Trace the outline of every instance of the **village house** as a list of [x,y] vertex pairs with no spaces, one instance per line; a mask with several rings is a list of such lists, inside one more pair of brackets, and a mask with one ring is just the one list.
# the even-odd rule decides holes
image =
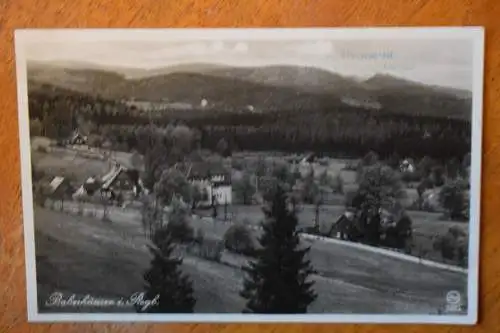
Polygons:
[[187,175],[188,180],[199,189],[202,194],[200,202],[198,204],[201,206],[224,205],[232,203],[232,194],[231,173],[220,163],[213,163],[204,161],[191,164],[188,170]]
[[400,171],[404,173],[412,173],[416,171],[416,168],[414,163],[413,160],[409,159],[405,159],[401,162],[400,167]]
[[60,176],[55,176],[50,182],[47,187],[47,192],[46,194],[52,198],[57,199],[63,199],[69,196],[71,189],[71,185],[68,179]]
[[131,199],[138,196],[141,192],[142,188],[141,183],[139,178],[139,174],[138,170],[134,169],[130,169],[118,163],[116,163],[110,172],[102,178],[102,182],[101,191],[108,192],[113,198],[119,196],[126,197],[127,199]]
[[97,192],[107,197],[111,200],[117,200],[121,197],[121,201],[132,201],[145,191],[143,184],[139,176],[139,171],[133,168],[129,168],[119,163],[115,162],[110,171],[98,181],[91,176],[77,191],[74,195],[74,197],[85,195],[93,196]]
[[73,145],[86,145],[88,142],[88,138],[89,137],[82,135],[78,129],[74,131],[72,135],[68,140],[68,144]]

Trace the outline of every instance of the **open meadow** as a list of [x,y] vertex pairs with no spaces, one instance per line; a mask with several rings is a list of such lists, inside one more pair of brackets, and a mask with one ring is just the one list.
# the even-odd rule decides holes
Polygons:
[[[47,308],[44,303],[54,289],[79,294],[95,294],[101,297],[127,297],[142,289],[142,273],[148,267],[150,256],[145,247],[146,242],[138,213],[115,210],[109,212],[110,222],[103,222],[98,215],[85,217],[37,207],[35,213],[37,268],[37,280],[39,288],[39,302],[42,311],[66,311],[62,309]],[[445,304],[445,295],[450,290],[465,290],[467,280],[467,274],[429,267],[365,251],[319,241],[309,242],[303,244],[311,246],[310,258],[318,274],[312,277],[319,297],[311,306],[311,312],[322,313],[383,313],[389,311],[393,313],[434,313]],[[193,281],[197,301],[196,312],[211,312],[224,313],[241,311],[244,304],[238,293],[241,288],[244,275],[239,267],[231,264],[230,255],[226,254],[219,263],[191,256],[185,256],[183,269]],[[222,237],[228,226],[222,223],[215,223],[200,219],[193,219],[193,227],[202,229],[207,237]],[[121,311],[114,307],[103,311]],[[72,210],[71,205],[65,204],[67,210]],[[94,311],[87,308],[80,311]]]

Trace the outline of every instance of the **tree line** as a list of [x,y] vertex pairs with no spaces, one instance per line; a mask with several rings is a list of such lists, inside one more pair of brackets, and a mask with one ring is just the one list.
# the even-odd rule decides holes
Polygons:
[[384,158],[394,154],[419,158],[426,156],[437,159],[462,158],[470,149],[471,126],[469,121],[458,119],[403,115],[380,111],[375,112],[348,106],[340,106],[334,110],[285,110],[263,113],[240,112],[232,113],[214,110],[207,113],[193,110],[172,110],[146,112],[120,102],[74,94],[50,95],[38,92],[34,92],[29,95],[30,118],[38,120],[39,134],[56,138],[67,135],[83,120],[91,124],[91,131],[99,135],[105,135],[125,149],[133,149],[136,141],[134,135],[135,128],[153,123],[158,126],[181,122],[200,132],[200,147],[214,150],[221,139],[225,138],[232,149],[252,150],[311,151],[337,157],[361,157],[369,151],[374,151]]

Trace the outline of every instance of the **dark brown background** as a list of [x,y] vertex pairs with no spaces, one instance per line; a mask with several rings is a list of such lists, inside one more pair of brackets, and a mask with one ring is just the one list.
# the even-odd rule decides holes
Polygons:
[[[500,124],[499,104],[500,102],[500,68],[500,0],[261,0],[166,0],[0,0],[0,235],[0,332],[55,332],[59,333],[82,332],[252,332],[383,332],[500,332],[500,221],[495,217],[500,209],[500,131],[495,130]],[[480,325],[473,327],[448,326],[354,325],[164,325],[47,324],[26,324],[25,274],[20,195],[20,173],[15,73],[13,47],[13,28],[112,27],[294,27],[403,26],[481,25],[486,27],[485,98],[481,244],[480,295]]]

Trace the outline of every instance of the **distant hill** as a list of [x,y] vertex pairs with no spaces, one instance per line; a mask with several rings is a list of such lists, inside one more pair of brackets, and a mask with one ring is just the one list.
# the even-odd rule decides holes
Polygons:
[[198,106],[203,99],[208,100],[207,109],[213,108],[224,109],[229,111],[242,110],[251,105],[253,110],[270,111],[282,109],[293,110],[301,110],[333,107],[339,103],[339,99],[334,95],[300,91],[291,87],[283,87],[256,83],[235,78],[214,76],[195,73],[171,73],[173,74],[162,75],[126,81],[110,90],[110,95],[121,99],[133,97],[137,99],[144,100],[184,103]]
[[149,69],[138,70],[137,72],[133,73],[128,73],[128,78],[132,79],[136,79],[149,77],[162,75],[166,75],[174,73],[186,73],[207,74],[212,73],[210,72],[226,68],[227,67],[223,65],[204,63],[191,63],[187,64],[180,64],[167,67],[163,68]]
[[207,110],[215,108],[230,111],[240,111],[249,110],[263,112],[277,110],[291,110],[304,111],[318,109],[336,109],[339,104],[348,101],[362,107],[371,108],[375,105],[380,105],[375,109],[393,113],[469,119],[471,114],[471,93],[456,89],[427,85],[387,75],[379,74],[363,81],[311,67],[289,66],[235,67],[199,63],[175,66],[150,70],[116,68],[105,70],[99,67],[86,64],[52,64],[30,63],[27,71],[30,82],[44,83],[87,94],[113,99],[131,99],[170,103],[181,103],[197,107],[205,98]]
[[426,95],[447,95],[450,97],[456,97],[464,99],[471,98],[472,96],[472,92],[466,90],[432,85],[428,85],[421,83],[408,80],[385,74],[377,74],[364,81],[364,84],[372,89],[381,91],[394,90],[403,90],[408,93]]
[[395,113],[402,113],[427,115],[445,117],[454,117],[470,119],[472,110],[472,94],[467,91],[445,87],[428,85],[384,74],[378,74],[362,82],[372,90],[377,99],[382,105],[390,107]]
[[49,84],[54,86],[71,90],[82,93],[93,95],[106,95],[108,91],[117,85],[120,85],[126,81],[124,76],[115,72],[96,69],[70,68],[66,68],[61,66],[51,64],[47,65],[36,63],[30,63],[28,66],[28,81],[34,84]]
[[291,87],[305,91],[320,93],[337,93],[348,89],[359,84],[354,79],[324,70],[312,67],[286,66],[265,66],[261,67],[235,68],[231,67],[206,71],[205,73],[213,76],[237,79],[262,84],[277,86]]

